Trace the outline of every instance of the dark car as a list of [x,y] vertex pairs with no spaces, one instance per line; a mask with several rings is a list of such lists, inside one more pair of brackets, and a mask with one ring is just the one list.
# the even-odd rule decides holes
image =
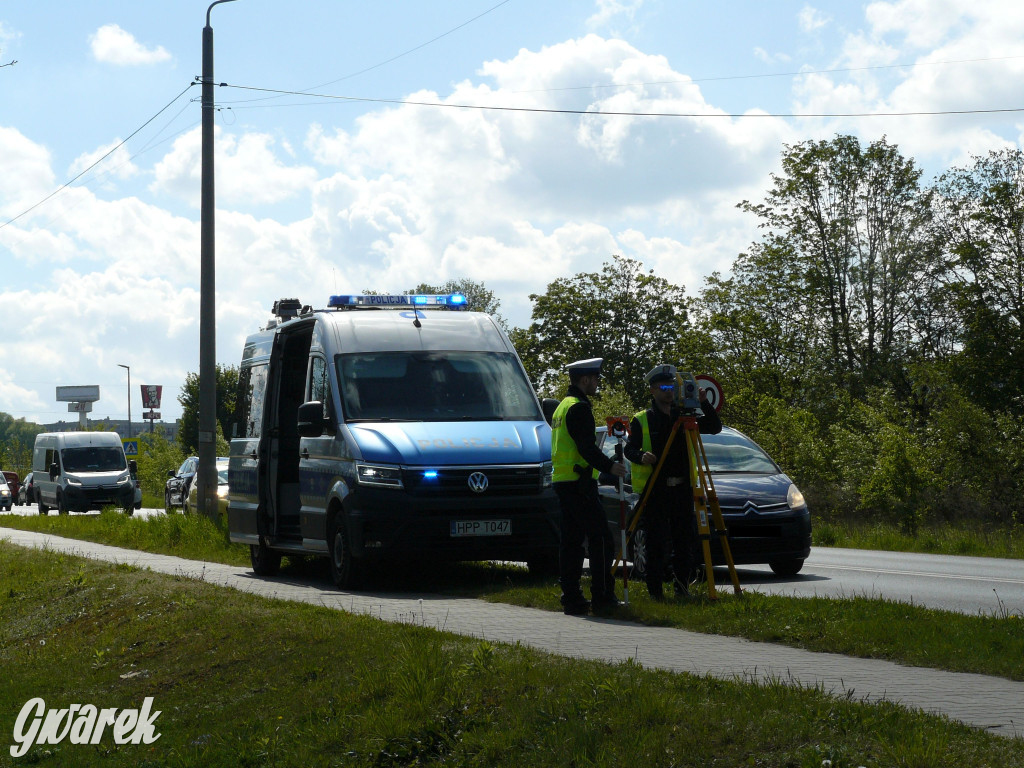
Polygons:
[[196,475],[198,466],[198,457],[193,456],[186,459],[176,472],[172,470],[168,472],[168,479],[165,486],[165,510],[168,514],[176,507],[184,508],[190,488]]
[[[229,457],[216,457],[217,478],[217,505],[220,516],[226,520],[229,489],[228,479]],[[182,511],[186,514],[190,514],[198,509],[198,483],[193,482]]]
[[[10,500],[12,504],[17,503],[18,495],[20,488],[20,483],[18,474],[13,471],[1,471],[6,480],[10,493]],[[11,509],[8,506],[8,511]]]
[[[724,426],[720,434],[701,436],[728,536],[731,553],[735,564],[767,564],[779,576],[792,576],[799,572],[810,552],[811,526],[809,510],[799,489],[763,449],[743,433]],[[615,541],[619,543],[620,503],[617,485],[611,485],[613,478],[602,475],[599,490],[610,526],[615,531]],[[634,534],[630,549],[634,575],[641,578],[646,569],[646,538],[641,522]],[[606,427],[598,428],[598,443],[607,455],[614,456],[616,438],[608,438]],[[629,522],[638,497],[627,483],[624,488]],[[712,560],[715,565],[725,565],[725,559],[718,542],[712,536]]]
[[29,472],[25,476],[20,485],[17,495],[17,505],[30,505],[36,503],[36,499],[34,495],[34,490],[33,473]]

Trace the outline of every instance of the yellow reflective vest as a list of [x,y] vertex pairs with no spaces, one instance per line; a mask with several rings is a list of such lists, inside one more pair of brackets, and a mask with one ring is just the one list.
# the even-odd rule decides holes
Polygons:
[[[653,472],[655,465],[648,465],[637,462],[631,464],[631,469],[632,487],[634,492],[642,494],[645,487]],[[650,431],[648,424],[648,415],[646,410],[634,414],[634,418],[639,422],[643,432],[642,445],[643,452],[651,452],[652,446]]]
[[[562,400],[552,416],[552,448],[553,482],[577,481],[581,476],[573,468],[578,465],[586,467],[587,463],[579,452],[575,442],[572,438],[565,423],[565,418],[568,411],[572,406],[583,401],[578,397],[570,395]],[[592,477],[597,478],[598,471],[594,468]]]

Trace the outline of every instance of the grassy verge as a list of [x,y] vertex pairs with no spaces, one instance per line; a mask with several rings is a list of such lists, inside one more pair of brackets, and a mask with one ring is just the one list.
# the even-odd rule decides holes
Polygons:
[[[864,598],[789,598],[748,592],[738,600],[723,581],[719,600],[711,603],[701,587],[685,605],[649,601],[643,584],[630,586],[631,606],[619,610],[619,618],[650,624],[739,637],[809,649],[957,671],[973,672],[1024,680],[1024,616],[1010,613],[981,617],[927,609],[898,602]],[[248,565],[248,549],[228,543],[223,531],[202,517],[176,515],[137,519],[113,512],[98,516],[36,517],[0,516],[0,526],[8,525],[120,546],[214,562]],[[396,568],[380,574],[376,583],[383,590],[409,591],[412,584],[418,591],[468,596],[550,610],[560,610],[557,584],[531,578],[522,567],[493,564],[466,564],[447,566],[432,565],[412,571]],[[302,576],[327,580],[322,559],[303,564]]]
[[1005,526],[997,528],[968,523],[954,524],[923,523],[914,534],[903,531],[898,526],[879,521],[857,521],[832,519],[825,521],[816,520],[814,524],[814,544],[823,546],[954,555],[1024,559],[1024,526]]
[[28,763],[86,766],[396,766],[403,765],[512,766],[730,765],[820,767],[826,759],[834,766],[1024,765],[1024,740],[1004,739],[890,704],[868,705],[774,683],[752,685],[650,671],[632,663],[609,665],[555,657],[517,646],[494,645],[418,627],[392,625],[323,608],[268,600],[179,578],[0,544],[0,570],[9,577],[0,596],[0,656],[6,684],[0,688],[1,729],[11,738],[14,721],[25,702],[38,695],[52,708],[91,703],[98,707],[139,707],[146,696],[154,697],[156,743],[117,746],[108,735],[98,745],[59,744],[33,747],[21,761],[0,750],[0,765]]

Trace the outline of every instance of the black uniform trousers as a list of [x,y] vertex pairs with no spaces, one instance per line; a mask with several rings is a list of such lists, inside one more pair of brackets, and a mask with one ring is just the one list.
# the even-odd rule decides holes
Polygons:
[[698,566],[698,548],[699,536],[691,488],[687,483],[676,486],[657,486],[652,489],[652,496],[647,502],[643,517],[648,543],[648,566],[646,576],[648,590],[653,598],[663,595],[663,583],[668,580],[670,567],[677,590],[684,590],[686,585],[691,581]]
[[581,585],[584,555],[584,540],[587,543],[592,581],[591,591],[594,602],[615,600],[614,583],[611,571],[614,554],[614,544],[599,497],[597,481],[591,479],[571,482],[556,482],[554,486],[561,508],[559,567],[563,606],[583,600]]

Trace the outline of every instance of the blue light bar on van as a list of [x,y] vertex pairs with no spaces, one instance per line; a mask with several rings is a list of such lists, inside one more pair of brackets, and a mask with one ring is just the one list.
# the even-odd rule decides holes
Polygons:
[[424,294],[378,295],[338,295],[330,297],[328,306],[332,308],[355,307],[445,307],[456,309],[463,309],[467,307],[467,298],[462,294],[455,293],[443,295]]

